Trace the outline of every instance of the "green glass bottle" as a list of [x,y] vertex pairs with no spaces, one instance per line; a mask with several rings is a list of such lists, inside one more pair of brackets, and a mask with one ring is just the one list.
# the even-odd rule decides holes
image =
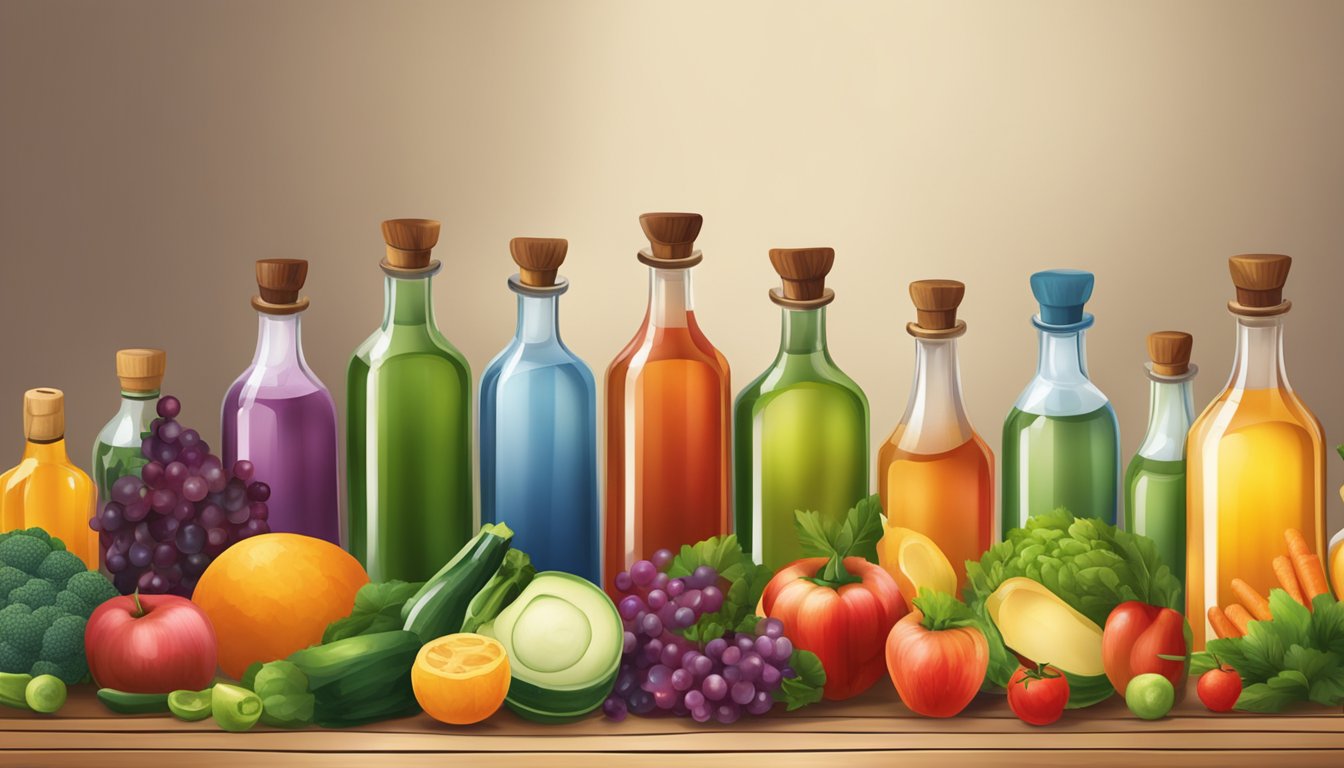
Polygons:
[[112,499],[112,486],[121,476],[132,475],[138,477],[141,469],[150,460],[143,455],[142,444],[156,415],[155,410],[166,365],[166,352],[156,349],[122,349],[116,353],[116,367],[121,386],[121,401],[119,411],[100,431],[94,444],[92,458],[92,476],[98,495],[98,509]]
[[420,582],[430,577],[470,539],[473,523],[470,441],[470,371],[466,358],[440,334],[434,320],[430,278],[441,266],[429,255],[439,236],[439,221],[400,219],[382,223],[388,253],[384,261],[386,301],[382,326],[354,352],[348,372],[349,549],[365,566],[372,581],[395,579]]
[[1152,333],[1147,339],[1151,362],[1146,365],[1150,382],[1150,407],[1148,428],[1142,444],[1128,466],[1125,478],[1126,501],[1124,529],[1152,538],[1163,561],[1184,586],[1186,553],[1186,450],[1188,433],[1194,420],[1192,386],[1198,368],[1189,363],[1193,342],[1190,334],[1172,331]]
[[858,385],[837,367],[828,351],[826,336],[826,307],[835,297],[823,284],[835,256],[831,248],[771,249],[769,258],[783,280],[783,289],[771,289],[770,298],[782,308],[781,346],[773,364],[738,394],[734,411],[734,459],[735,529],[740,542],[757,561],[774,570],[803,556],[794,525],[795,510],[815,510],[828,519],[842,518],[850,507],[869,494],[869,405]]

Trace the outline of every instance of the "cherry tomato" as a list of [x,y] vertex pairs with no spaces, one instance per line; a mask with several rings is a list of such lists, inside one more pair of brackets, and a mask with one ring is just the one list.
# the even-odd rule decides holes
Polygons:
[[1069,697],[1069,682],[1058,669],[1047,665],[1040,665],[1035,667],[1021,667],[1012,675],[1007,688],[1008,701],[1012,710],[1023,722],[1039,726],[1048,725],[1058,720],[1061,716]]
[[1208,709],[1214,712],[1226,712],[1232,710],[1242,691],[1242,681],[1236,671],[1224,666],[1207,671],[1198,679],[1197,692],[1200,699]]

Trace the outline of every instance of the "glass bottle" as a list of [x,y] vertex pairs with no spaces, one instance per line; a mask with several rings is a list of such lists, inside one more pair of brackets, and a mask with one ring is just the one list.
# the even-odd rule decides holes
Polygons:
[[1094,276],[1088,272],[1073,270],[1050,270],[1032,274],[1031,286],[1041,312],[1032,320],[1040,335],[1037,373],[1017,400],[1003,427],[1001,532],[1022,526],[1029,517],[1064,507],[1077,517],[1092,517],[1114,525],[1117,515],[1119,468],[1119,432],[1115,413],[1108,399],[1087,376],[1084,332],[1095,320],[1083,307],[1093,291]]
[[96,490],[92,479],[69,460],[64,437],[65,426],[64,395],[60,390],[52,388],[29,389],[24,396],[24,418],[25,448],[20,463],[0,476],[0,532],[26,528],[39,527],[62,542],[92,570],[99,568],[98,535],[88,524],[95,510]]
[[1187,610],[1197,647],[1202,647],[1210,629],[1206,620],[1209,607],[1225,607],[1236,600],[1229,583],[1239,577],[1263,595],[1278,583],[1272,568],[1273,557],[1283,549],[1285,528],[1298,528],[1313,551],[1323,558],[1325,538],[1325,444],[1321,424],[1288,384],[1283,359],[1283,318],[1292,305],[1281,295],[1292,261],[1283,255],[1242,255],[1229,259],[1237,298],[1227,304],[1236,321],[1236,350],[1231,376],[1224,390],[1201,414],[1189,432],[1187,510]]
[[1192,383],[1198,368],[1189,363],[1193,341],[1190,334],[1172,331],[1151,333],[1148,338],[1149,362],[1146,367],[1150,384],[1150,408],[1147,432],[1125,475],[1125,530],[1152,538],[1163,560],[1184,586],[1185,579],[1186,537],[1186,439],[1193,420]]
[[270,487],[268,524],[271,531],[302,534],[340,544],[338,449],[335,404],[328,390],[306,363],[301,340],[301,316],[310,304],[308,298],[299,296],[309,268],[306,259],[266,259],[255,262],[259,293],[251,302],[258,315],[258,341],[251,365],[239,376],[226,393],[221,410],[222,457],[224,466],[231,468],[241,459],[252,463],[254,479]]
[[442,265],[429,257],[439,235],[440,222],[421,219],[396,219],[382,223],[387,254],[381,265],[385,275],[385,313],[381,327],[354,351],[348,374],[349,549],[365,566],[372,580],[424,581],[438,571],[470,538],[473,526],[470,442],[471,373],[466,358],[441,335],[434,320],[430,278]]
[[794,524],[796,510],[818,511],[827,520],[843,519],[848,509],[869,493],[869,409],[867,399],[856,383],[836,366],[830,355],[826,337],[826,310],[836,294],[823,283],[835,260],[832,248],[771,249],[770,261],[782,279],[784,287],[770,290],[770,299],[781,307],[782,321],[780,349],[773,363],[738,395],[734,410],[734,457],[735,530],[745,550],[773,571],[803,556]]
[[508,280],[509,289],[518,295],[518,319],[515,337],[490,363],[482,375],[480,390],[480,453],[482,523],[507,522],[515,532],[514,546],[528,553],[538,570],[561,570],[600,584],[600,526],[596,434],[596,391],[592,370],[561,341],[558,328],[558,301],[570,284],[556,273],[567,252],[566,239],[516,238],[510,242],[511,255],[521,270]]
[[972,428],[962,397],[956,340],[966,333],[966,323],[955,316],[966,291],[963,283],[951,280],[921,280],[910,284],[910,294],[917,310],[917,322],[907,324],[907,332],[915,338],[916,358],[914,381],[905,414],[880,451],[878,461],[879,493],[889,526],[907,528],[928,536],[942,549],[957,573],[959,590],[965,583],[965,561],[978,559],[991,546],[994,534],[994,456],[988,445]]
[[728,532],[730,501],[730,386],[728,361],[702,334],[692,309],[691,270],[703,257],[693,246],[703,221],[699,214],[649,213],[639,218],[652,246],[637,255],[650,269],[649,305],[642,326],[608,368],[606,380],[606,510],[604,534],[604,580],[609,591],[613,589],[615,575],[636,560],[649,557],[659,549],[676,547]]
[[121,390],[121,401],[119,411],[100,431],[93,446],[92,463],[92,476],[97,492],[98,509],[112,498],[111,489],[116,480],[125,475],[139,476],[140,470],[149,460],[142,454],[142,444],[156,415],[155,411],[166,366],[166,352],[156,349],[122,349],[116,353],[116,368]]

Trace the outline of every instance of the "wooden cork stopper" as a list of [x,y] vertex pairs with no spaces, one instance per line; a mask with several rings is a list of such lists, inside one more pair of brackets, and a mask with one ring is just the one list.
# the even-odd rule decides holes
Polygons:
[[966,323],[957,319],[956,314],[965,292],[965,285],[959,281],[943,279],[931,279],[912,282],[909,287],[910,296],[916,308],[917,322],[908,324],[907,331],[916,337],[933,338],[956,336],[965,332]]
[[511,240],[509,244],[510,254],[520,270],[520,280],[523,285],[531,287],[550,287],[556,284],[558,269],[564,262],[567,252],[567,240],[562,238],[548,238],[518,237]]
[[1151,362],[1151,371],[1162,376],[1181,376],[1190,371],[1190,361],[1193,343],[1193,337],[1188,333],[1176,331],[1154,332],[1148,336],[1148,352]]
[[279,315],[295,313],[307,308],[309,304],[308,299],[299,297],[299,293],[305,282],[308,269],[308,261],[300,259],[265,259],[256,261],[255,270],[259,292],[259,296],[253,298],[253,306],[260,312]]
[[1233,313],[1254,316],[1264,316],[1282,314],[1289,310],[1291,303],[1283,300],[1282,294],[1291,266],[1291,257],[1277,254],[1247,254],[1230,257],[1229,267],[1233,282],[1236,287],[1236,300],[1229,303],[1229,308]]
[[437,268],[431,259],[431,251],[438,241],[441,225],[439,221],[426,219],[393,219],[382,222],[382,233],[387,247],[385,264],[396,270],[407,271],[424,271]]
[[694,250],[694,242],[702,228],[703,216],[695,213],[645,213],[640,216],[641,226],[650,243],[650,251],[640,254],[640,259],[653,266],[688,267],[700,261]]
[[64,407],[64,396],[62,391],[54,388],[38,388],[25,391],[23,424],[26,439],[33,442],[52,442],[63,438],[65,426]]
[[122,391],[138,393],[156,392],[160,390],[166,367],[166,353],[161,349],[135,348],[119,350],[116,354],[116,368]]
[[834,264],[834,249],[827,247],[770,249],[769,254],[771,264],[782,279],[782,289],[772,289],[770,293],[772,300],[783,306],[803,308],[814,308],[830,303],[834,298],[834,292],[825,287],[825,278]]

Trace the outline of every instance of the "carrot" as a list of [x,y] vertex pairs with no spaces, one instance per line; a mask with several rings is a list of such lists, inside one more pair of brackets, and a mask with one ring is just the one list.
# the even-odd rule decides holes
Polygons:
[[1313,553],[1294,555],[1293,560],[1296,573],[1301,584],[1304,597],[1309,607],[1314,598],[1321,594],[1327,594],[1329,590],[1319,556]]
[[1268,601],[1243,580],[1235,577],[1230,585],[1235,596],[1249,611],[1256,620],[1268,621],[1272,619]]
[[1311,551],[1302,533],[1298,529],[1290,528],[1284,531],[1284,537],[1289,549],[1290,556],[1294,559],[1302,555],[1310,554]]
[[1277,556],[1272,562],[1273,568],[1281,586],[1294,600],[1301,604],[1306,603],[1292,565],[1288,558],[1284,556]]
[[1242,636],[1249,632],[1249,624],[1253,619],[1246,609],[1241,605],[1237,603],[1233,603],[1224,610],[1227,617],[1233,624]]
[[1216,606],[1213,606],[1208,609],[1208,619],[1215,633],[1220,638],[1230,638],[1241,637],[1242,633],[1232,623],[1222,609]]

